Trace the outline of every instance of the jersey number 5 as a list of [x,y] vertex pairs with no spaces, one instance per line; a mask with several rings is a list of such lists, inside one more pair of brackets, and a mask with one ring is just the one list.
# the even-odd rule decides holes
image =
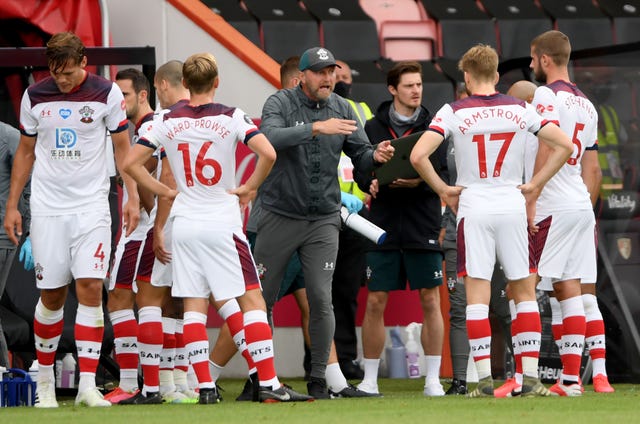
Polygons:
[[[508,132],[504,133],[495,133],[489,135],[489,141],[504,141],[497,157],[493,172],[493,177],[499,177],[501,174],[501,168],[505,157],[511,142],[515,134],[514,132]],[[472,142],[477,143],[479,168],[480,178],[487,178],[486,147],[485,134],[477,134],[473,136]]]
[[[195,161],[195,176],[199,183],[208,186],[215,185],[220,179],[222,175],[222,168],[219,162],[214,159],[205,157],[206,154],[213,142],[211,141],[207,141],[201,147]],[[187,186],[191,188],[194,184],[192,167],[189,147],[189,143],[179,143],[177,149],[182,153],[185,176]],[[213,174],[211,177],[205,177],[204,170],[209,167],[212,168]]]
[[584,129],[585,124],[581,123],[576,123],[573,134],[572,139],[573,144],[576,146],[577,153],[575,157],[571,156],[566,162],[570,165],[576,165],[580,158],[582,151],[582,146],[581,142],[578,138],[578,133]]

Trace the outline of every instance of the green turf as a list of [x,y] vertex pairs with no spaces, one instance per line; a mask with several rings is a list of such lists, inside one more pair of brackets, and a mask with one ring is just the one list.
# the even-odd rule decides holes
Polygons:
[[[156,424],[239,423],[243,424],[266,423],[359,423],[435,423],[450,424],[503,423],[555,423],[566,419],[568,423],[627,423],[640,422],[637,406],[640,399],[640,385],[615,385],[616,394],[595,394],[589,385],[581,398],[557,398],[469,399],[462,397],[425,398],[422,394],[423,380],[399,380],[381,379],[378,384],[385,397],[366,399],[341,399],[303,403],[273,404],[259,404],[233,401],[245,382],[237,380],[222,380],[224,402],[216,405],[185,405],[115,406],[103,409],[75,408],[72,399],[62,399],[60,408],[52,410],[38,410],[34,408],[5,408],[0,411],[0,418],[4,423],[25,424]],[[299,380],[286,381],[300,391],[306,392],[304,382]]]

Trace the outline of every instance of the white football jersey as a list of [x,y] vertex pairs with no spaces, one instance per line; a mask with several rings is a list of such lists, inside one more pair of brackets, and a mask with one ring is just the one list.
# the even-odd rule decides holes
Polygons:
[[592,208],[588,191],[582,179],[580,162],[585,150],[597,150],[597,112],[593,105],[579,89],[574,84],[563,81],[556,81],[548,85],[537,88],[532,103],[542,117],[557,124],[572,139],[574,149],[573,153],[567,162],[550,180],[545,186],[538,200],[536,207],[536,213],[540,216],[548,216],[557,211],[588,209]]
[[465,187],[460,196],[458,219],[472,213],[497,214],[524,211],[525,200],[517,186],[522,185],[527,139],[529,133],[536,133],[545,123],[532,106],[516,98],[497,93],[489,96],[471,96],[443,106],[438,112],[432,121],[429,129],[437,132],[454,143],[457,178],[456,185]]
[[212,103],[207,105],[194,106],[188,105],[177,108],[165,114],[161,120],[154,121],[153,128],[137,142],[155,148],[163,146],[174,175],[179,193],[172,206],[171,216],[180,216],[203,220],[214,220],[218,223],[242,226],[238,197],[226,191],[236,187],[235,170],[237,142],[246,142],[260,132],[250,118],[240,109]]
[[85,80],[70,93],[61,93],[52,78],[48,77],[28,87],[22,98],[20,119],[21,131],[25,136],[36,137],[35,160],[31,185],[31,214],[35,216],[56,216],[94,210],[108,207],[109,176],[106,156],[107,130],[113,133],[126,130],[127,122],[123,95],[117,85],[99,76],[88,73]]

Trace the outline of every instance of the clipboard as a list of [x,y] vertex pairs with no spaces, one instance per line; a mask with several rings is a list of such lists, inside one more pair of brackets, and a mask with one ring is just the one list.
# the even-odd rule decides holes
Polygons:
[[379,185],[387,185],[399,178],[406,179],[418,178],[419,174],[413,167],[410,161],[410,155],[413,148],[418,140],[425,131],[410,134],[406,136],[391,140],[391,144],[395,149],[393,157],[387,162],[374,171],[375,177],[378,181]]

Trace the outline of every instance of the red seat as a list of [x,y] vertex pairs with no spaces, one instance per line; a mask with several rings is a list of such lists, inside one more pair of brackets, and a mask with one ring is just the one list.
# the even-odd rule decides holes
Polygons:
[[427,19],[426,13],[422,7],[414,0],[396,0],[392,1],[386,0],[359,0],[360,6],[364,12],[368,14],[376,23],[379,32],[384,21],[418,21]]
[[409,60],[427,61],[432,59],[434,55],[434,48],[436,44],[437,35],[435,24],[430,21],[403,21],[387,20],[382,23],[379,33],[380,43],[382,56],[396,61]]

